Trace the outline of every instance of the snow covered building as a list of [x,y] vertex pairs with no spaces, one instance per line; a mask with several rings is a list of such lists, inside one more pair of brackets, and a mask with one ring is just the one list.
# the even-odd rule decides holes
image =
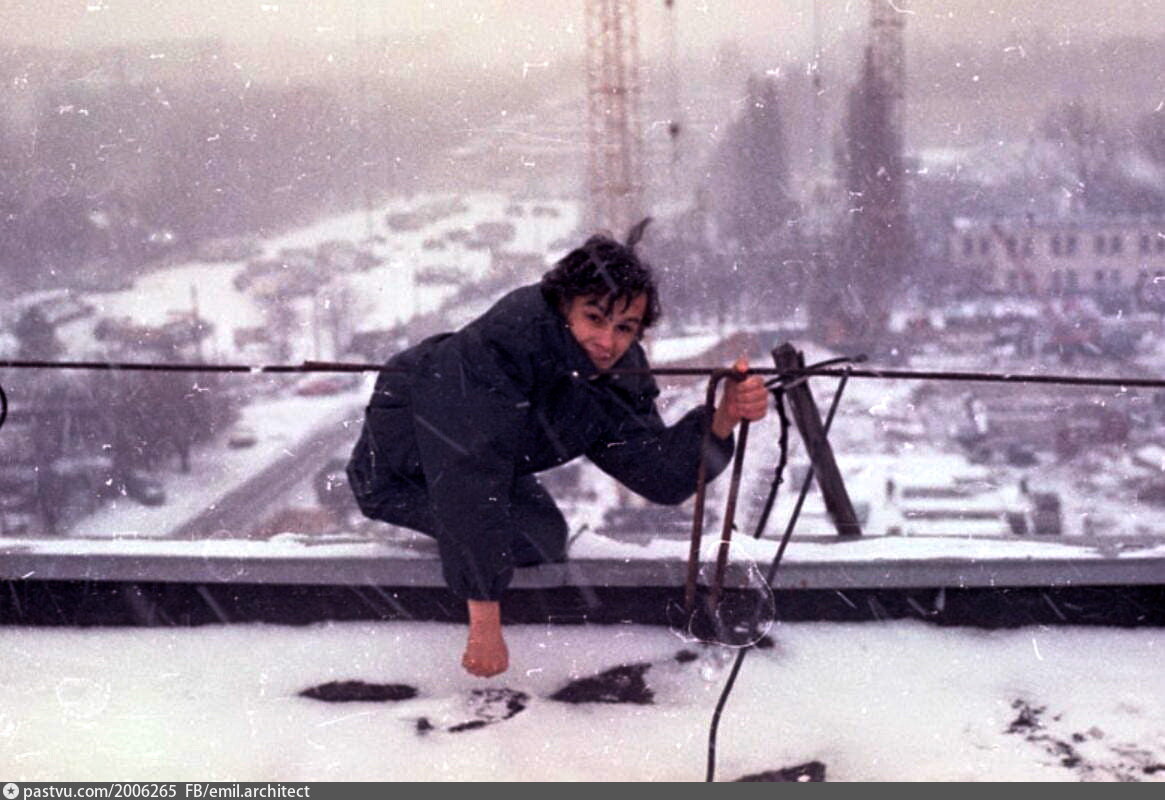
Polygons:
[[948,251],[953,265],[967,277],[967,285],[985,292],[1032,295],[1086,293],[1141,292],[1159,282],[1165,290],[1165,221],[1164,217],[1079,215],[1051,218],[1028,217],[955,218],[948,234]]

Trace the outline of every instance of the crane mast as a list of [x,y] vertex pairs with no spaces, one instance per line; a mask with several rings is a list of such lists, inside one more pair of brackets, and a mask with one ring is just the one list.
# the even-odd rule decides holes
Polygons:
[[585,225],[590,229],[607,229],[620,236],[643,215],[641,92],[637,18],[634,0],[585,0],[587,104],[587,173]]

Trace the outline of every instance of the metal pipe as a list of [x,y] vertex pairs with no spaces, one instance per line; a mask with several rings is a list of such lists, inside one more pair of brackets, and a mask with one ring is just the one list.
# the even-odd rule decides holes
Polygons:
[[749,427],[749,420],[744,420],[741,424],[734,461],[714,576],[708,600],[709,612],[714,614],[719,603],[735,521],[735,516]]
[[707,484],[707,451],[710,446],[715,405],[716,390],[721,380],[728,376],[731,371],[723,368],[713,371],[708,383],[705,402],[704,423],[698,467],[687,575],[685,585],[684,607],[686,615],[690,616],[695,609],[696,590],[700,558],[699,554],[703,530]]

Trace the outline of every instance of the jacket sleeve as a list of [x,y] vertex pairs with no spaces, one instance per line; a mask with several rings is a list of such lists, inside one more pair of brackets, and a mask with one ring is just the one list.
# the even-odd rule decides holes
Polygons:
[[[638,494],[653,502],[668,505],[678,505],[696,492],[701,449],[703,445],[703,423],[704,407],[693,408],[672,426],[665,426],[652,400],[645,400],[637,410],[629,408],[613,435],[593,446],[587,453],[588,458],[604,471]],[[734,438],[721,439],[712,434],[705,452],[708,481],[721,473],[733,456]]]
[[454,594],[467,599],[496,600],[510,583],[513,567],[511,550],[510,497],[515,475],[516,449],[528,412],[532,372],[527,359],[500,346],[480,329],[472,329],[443,344],[412,388],[412,404],[419,454],[438,528],[437,534],[445,580]]

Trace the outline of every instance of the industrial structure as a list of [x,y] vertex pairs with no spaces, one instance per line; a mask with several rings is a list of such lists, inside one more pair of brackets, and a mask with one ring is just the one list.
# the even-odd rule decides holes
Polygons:
[[633,0],[587,0],[585,8],[587,89],[587,188],[585,222],[587,229],[606,228],[621,235],[643,216],[643,175],[640,64],[636,7]]

